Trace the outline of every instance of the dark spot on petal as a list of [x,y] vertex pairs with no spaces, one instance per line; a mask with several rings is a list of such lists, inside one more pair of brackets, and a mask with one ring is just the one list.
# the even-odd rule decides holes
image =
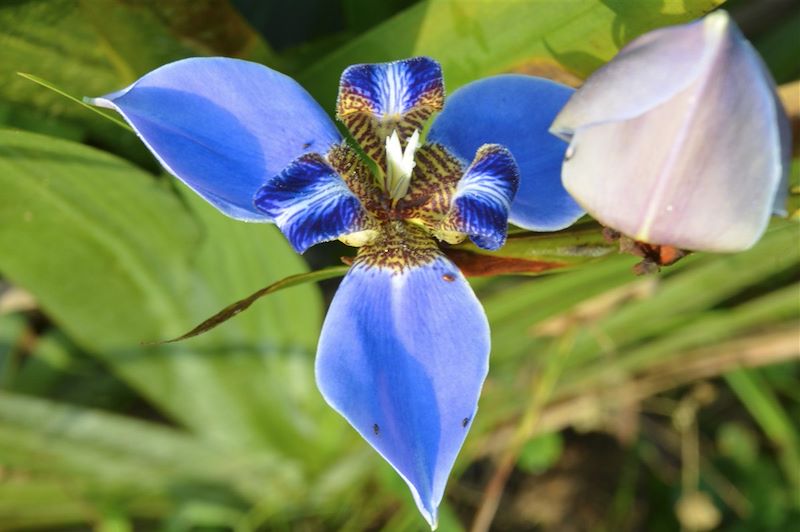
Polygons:
[[378,424],[374,424],[373,427],[373,431],[375,435],[378,435],[380,431],[380,428]]
[[313,142],[314,141],[310,141],[303,144],[303,149],[307,149],[312,146]]
[[454,282],[456,278],[455,275],[448,273],[441,276],[444,281],[450,282]]
[[462,427],[466,428],[470,421],[470,417],[465,417],[462,421]]

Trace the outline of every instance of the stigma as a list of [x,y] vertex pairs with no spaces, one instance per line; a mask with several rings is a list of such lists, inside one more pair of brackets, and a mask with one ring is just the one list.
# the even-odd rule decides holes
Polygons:
[[404,151],[402,147],[396,129],[386,140],[386,171],[383,184],[386,192],[393,200],[397,200],[405,196],[408,190],[412,173],[415,166],[415,153],[419,145],[419,131],[415,129],[408,141]]

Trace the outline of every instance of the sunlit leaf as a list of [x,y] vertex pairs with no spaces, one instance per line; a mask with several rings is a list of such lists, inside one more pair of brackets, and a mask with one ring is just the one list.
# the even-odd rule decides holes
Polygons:
[[606,62],[627,42],[639,35],[656,27],[683,22],[700,17],[725,0],[648,0],[637,2],[622,0],[572,0],[565,2],[514,0],[499,2],[488,0],[429,0],[418,3],[330,53],[301,73],[299,80],[328,109],[333,109],[339,77],[344,69],[351,64],[389,61],[420,55],[433,57],[442,64],[446,88],[450,92],[472,80],[517,69],[524,70],[553,66],[582,78]]
[[[314,392],[310,356],[322,318],[314,286],[298,286],[274,295],[249,316],[245,315],[206,337],[178,346],[144,347],[142,341],[177,336],[210,314],[262,285],[305,270],[302,262],[273,227],[237,223],[220,215],[198,200],[192,205],[201,216],[200,224],[175,196],[157,185],[154,179],[121,160],[82,146],[26,133],[3,131],[0,136],[0,247],[16,251],[0,255],[0,272],[35,295],[44,310],[80,346],[103,360],[124,380],[175,419],[210,438],[238,444],[277,443],[291,452],[304,453],[296,438],[316,424],[312,412],[327,412]],[[288,416],[284,410],[267,408],[276,401],[296,404],[300,415]]]

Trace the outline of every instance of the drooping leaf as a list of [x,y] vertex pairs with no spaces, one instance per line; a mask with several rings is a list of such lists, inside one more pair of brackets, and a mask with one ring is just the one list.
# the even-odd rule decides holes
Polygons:
[[349,266],[335,266],[316,271],[292,275],[271,284],[238,301],[234,302],[201,323],[188,332],[176,338],[156,343],[172,343],[192,338],[209,331],[246,310],[255,302],[265,296],[278,291],[305,283],[321,281],[342,276],[347,272]]

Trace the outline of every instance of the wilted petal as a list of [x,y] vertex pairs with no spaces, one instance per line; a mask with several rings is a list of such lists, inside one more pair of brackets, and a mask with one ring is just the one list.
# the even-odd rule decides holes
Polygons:
[[703,23],[692,23],[654,30],[632,41],[609,62],[590,76],[558,115],[551,128],[553,133],[568,141],[577,128],[610,121],[620,121],[636,117],[668,100],[674,95],[686,88],[700,75],[703,68],[702,53],[706,46],[703,31],[696,26]]
[[91,100],[96,105],[114,109],[121,113],[166,169],[224,213],[234,218],[250,221],[270,221],[252,206],[252,198],[257,189],[294,159],[306,152],[326,152],[331,145],[340,141],[341,137],[332,121],[308,93],[291,78],[258,64],[227,58],[192,58],[171,63],[149,73],[124,90]]
[[366,215],[359,201],[336,171],[321,155],[313,153],[304,155],[294,161],[277,176],[270,180],[256,192],[254,202],[256,207],[274,221],[297,251],[301,253],[314,244],[335,239],[345,234],[363,229]]
[[388,137],[397,129],[403,147],[416,129],[422,131],[427,120],[432,114],[441,110],[444,100],[444,90],[441,68],[437,62],[427,57],[418,57],[389,63],[353,65],[347,68],[341,77],[337,107],[337,116],[347,127],[355,139],[369,156],[383,165],[385,145]]
[[588,81],[584,89],[579,90],[553,125],[553,131],[572,138],[563,170],[564,185],[597,220],[639,240],[687,249],[714,251],[738,251],[752,246],[765,229],[788,168],[786,162],[788,134],[781,123],[786,120],[776,98],[773,83],[755,52],[724,12],[717,12],[693,24],[658,30],[633,43]]
[[401,269],[371,265],[369,260],[358,259],[339,287],[324,323],[316,360],[317,383],[325,399],[391,464],[409,485],[420,512],[435,527],[438,507],[450,472],[476,411],[479,394],[488,369],[489,329],[483,310],[464,278],[450,261],[437,253],[427,262]]
[[479,149],[473,161],[459,182],[452,200],[451,212],[443,225],[446,230],[455,231],[467,234],[480,247],[495,251],[505,243],[508,224],[508,214],[519,183],[519,171],[512,155],[506,148],[498,145],[485,145]]
[[532,230],[551,231],[567,227],[583,214],[582,210],[568,194],[561,183],[561,165],[567,144],[549,133],[550,124],[573,92],[571,88],[537,77],[518,75],[502,75],[488,78],[471,83],[457,90],[448,98],[444,110],[435,119],[427,136],[430,141],[441,143],[461,159],[469,161],[481,146],[488,143],[500,144],[510,150],[519,168],[520,175],[519,189],[512,205],[509,220],[516,225]]

